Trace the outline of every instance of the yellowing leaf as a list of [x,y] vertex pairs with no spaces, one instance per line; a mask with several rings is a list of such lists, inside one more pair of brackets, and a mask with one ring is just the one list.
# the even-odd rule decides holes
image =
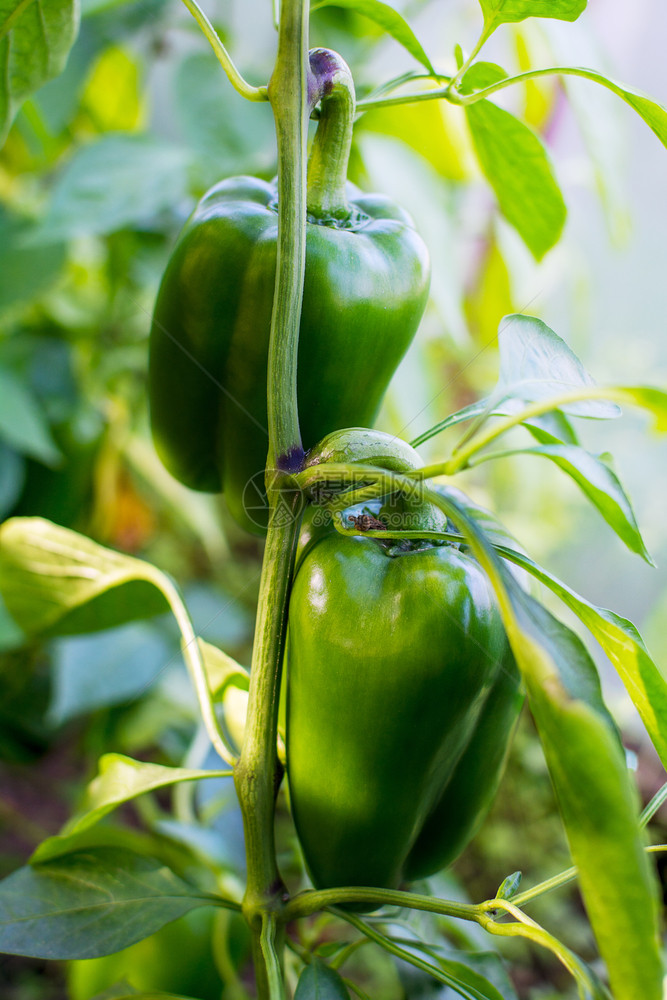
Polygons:
[[425,158],[441,176],[454,181],[464,181],[476,168],[470,142],[460,110],[443,101],[426,101],[419,103],[400,105],[374,110],[364,115],[360,124],[367,130],[396,137]]
[[103,52],[94,64],[82,95],[82,110],[87,114],[97,132],[124,131],[134,131],[141,128],[145,119],[145,106],[140,94],[140,73],[136,62],[126,50],[118,46],[111,46]]

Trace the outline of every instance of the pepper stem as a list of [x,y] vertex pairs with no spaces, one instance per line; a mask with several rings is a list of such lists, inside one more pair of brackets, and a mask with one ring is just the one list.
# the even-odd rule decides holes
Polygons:
[[355,110],[355,95],[353,79],[349,68],[340,55],[328,49],[318,48],[310,51],[309,55],[311,75],[309,82],[309,99],[312,108],[320,101],[320,115],[308,162],[307,175],[307,208],[310,216],[323,220],[347,220],[351,214],[346,195],[347,172],[352,136],[352,129]]

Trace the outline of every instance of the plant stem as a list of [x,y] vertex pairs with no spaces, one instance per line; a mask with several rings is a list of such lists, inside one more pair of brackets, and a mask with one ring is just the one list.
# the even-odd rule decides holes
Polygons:
[[354,83],[348,66],[338,54],[326,49],[315,49],[310,52],[310,65],[317,87],[317,94],[311,94],[311,104],[315,97],[321,98],[321,110],[308,164],[307,205],[309,214],[321,220],[344,220],[351,216],[346,193],[347,174],[355,107]]
[[279,213],[276,282],[273,307],[267,379],[269,439],[269,468],[290,472],[299,469],[303,458],[297,407],[297,361],[298,337],[305,268],[306,182],[307,125],[309,112],[308,99],[308,0],[282,0],[277,61],[267,89],[275,120],[278,155],[278,205]]
[[243,816],[247,864],[247,883],[242,910],[250,928],[258,1000],[281,1000],[284,996],[282,965],[284,930],[281,914],[286,895],[275,857],[274,822],[275,798],[282,774],[277,757],[277,728],[280,680],[286,629],[289,592],[299,520],[300,492],[289,489],[290,472],[299,470],[303,457],[297,414],[296,374],[299,326],[305,268],[307,98],[308,67],[308,0],[282,0],[277,59],[268,90],[275,119],[279,162],[278,171],[279,215],[276,278],[267,374],[269,437],[267,484],[270,515],[260,586],[244,743],[234,777]]
[[257,102],[264,102],[268,100],[267,87],[255,87],[249,84],[238,71],[224,45],[206,15],[195,0],[183,0],[184,4],[197,22],[203,33],[211,45],[217,58],[235,90],[242,96],[249,100]]

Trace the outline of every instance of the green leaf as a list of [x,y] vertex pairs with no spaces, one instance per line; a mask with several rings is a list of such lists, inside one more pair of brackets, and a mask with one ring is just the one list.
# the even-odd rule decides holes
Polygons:
[[484,16],[485,28],[487,36],[499,25],[505,23],[516,23],[530,17],[550,18],[568,21],[575,21],[586,8],[587,0],[479,0]]
[[466,115],[475,151],[481,168],[497,197],[500,209],[506,219],[517,231],[536,260],[540,260],[559,240],[566,219],[566,206],[553,172],[547,152],[540,138],[526,125],[509,112],[486,100],[481,100],[466,107]]
[[71,47],[78,33],[79,21],[79,6],[77,0],[0,0],[0,144],[4,141],[15,114],[23,101],[40,86],[56,76],[63,70]]
[[106,989],[101,993],[96,994],[91,1000],[194,1000],[192,998],[160,991],[152,991],[148,993],[136,989],[124,980],[113,985]]
[[62,831],[63,835],[70,835],[84,831],[122,804],[148,792],[182,782],[211,778],[229,777],[232,771],[197,770],[159,765],[135,760],[117,753],[107,753],[100,758],[98,774],[88,786],[80,809],[65,825]]
[[62,457],[53,439],[45,416],[27,383],[15,373],[6,368],[0,367],[0,437],[18,451],[34,458],[50,466],[58,465]]
[[25,243],[31,246],[65,240],[83,234],[107,234],[129,225],[147,224],[160,212],[173,209],[188,194],[188,170],[191,160],[190,154],[180,147],[140,135],[109,134],[79,149],[74,155],[57,181],[45,217]]
[[484,61],[480,61],[471,65],[465,73],[460,82],[458,89],[461,94],[467,95],[490,86],[499,81],[508,77],[507,72],[497,64]]
[[10,612],[21,628],[28,633],[67,634],[100,630],[138,618],[168,611],[169,604],[157,588],[161,574],[147,563],[105,548],[77,533],[41,518],[12,518],[0,526],[0,588]]
[[599,685],[590,676],[590,658],[579,640],[504,573],[480,530],[459,505],[434,493],[429,493],[461,530],[494,586],[514,655],[524,677],[529,698],[579,876],[583,897],[616,1000],[662,1000],[662,971],[658,935],[657,885],[646,855],[638,820],[637,795],[628,774],[623,751],[599,697]]
[[650,412],[655,420],[655,430],[667,434],[667,394],[664,390],[653,387],[641,386],[621,386],[612,388],[616,398],[636,405]]
[[[630,501],[620,481],[608,462],[575,445],[556,443],[509,450],[497,453],[498,456],[519,455],[533,455],[545,457],[554,463],[573,479],[607,522],[630,550],[640,555],[650,566],[654,564],[646,548]],[[492,453],[484,459],[493,458]]]
[[14,506],[23,490],[26,474],[26,462],[20,454],[0,441],[0,520],[4,518]]
[[531,574],[554,593],[575,613],[596,639],[618,672],[632,701],[639,713],[663,765],[667,768],[667,681],[650,655],[641,635],[633,623],[611,611],[596,606],[579,595],[556,577],[521,553],[501,546],[499,553]]
[[[509,314],[501,320],[498,333],[500,368],[498,383],[491,396],[493,400],[518,400],[524,403],[538,402],[565,393],[597,387],[596,382],[564,340],[538,318],[521,314]],[[570,415],[602,419],[616,417],[621,413],[619,407],[605,400],[585,400],[562,405],[562,411]]]
[[295,994],[294,1000],[350,1000],[348,990],[339,974],[319,960],[315,958],[311,964],[305,967],[300,976]]
[[137,761],[124,755],[109,753],[100,757],[98,774],[88,786],[81,806],[75,815],[64,826],[60,835],[48,838],[37,848],[30,861],[34,864],[55,857],[67,850],[72,837],[86,831],[119,806],[143,794],[181,782],[231,776],[231,771],[198,770],[170,767]]
[[497,890],[496,897],[502,899],[510,899],[517,894],[522,878],[522,871],[516,871],[505,878]]
[[335,6],[352,9],[373,21],[386,31],[432,74],[436,74],[431,62],[409,25],[401,15],[391,6],[378,0],[319,0],[311,6],[311,12],[327,6]]
[[135,622],[123,626],[87,635],[69,637],[55,641],[52,646],[52,693],[46,720],[55,727],[73,718],[101,708],[121,704],[140,697],[170,665],[181,660],[177,645],[167,641],[163,629],[144,622]]
[[20,869],[0,883],[0,952],[47,959],[80,959],[97,957],[118,951],[150,935],[164,925],[196,907],[208,904],[216,900],[185,882],[159,861],[112,848],[91,849]]
[[35,227],[33,223],[18,216],[12,215],[4,208],[0,208],[0,311],[17,303],[26,302],[39,298],[57,278],[65,263],[64,246],[59,244],[42,247],[27,248],[22,244]]

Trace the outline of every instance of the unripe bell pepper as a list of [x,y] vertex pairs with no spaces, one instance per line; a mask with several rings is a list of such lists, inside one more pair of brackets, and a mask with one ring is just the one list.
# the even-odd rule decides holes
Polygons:
[[[309,872],[317,888],[362,884],[391,889],[406,880],[428,876],[453,861],[477,830],[495,795],[522,700],[520,681],[490,584],[476,561],[460,544],[429,541],[403,543],[358,535],[350,538],[318,524],[323,511],[311,506],[306,514],[290,603],[287,654],[287,767],[294,820]],[[424,517],[431,531],[437,518],[426,503],[422,516],[416,503],[411,514]],[[371,519],[386,519],[389,507],[369,504]],[[345,523],[363,524],[357,508],[344,512]]]
[[[250,177],[236,177],[218,183],[203,197],[181,233],[161,283],[151,331],[149,385],[152,430],[157,451],[172,475],[193,489],[224,493],[232,514],[247,530],[260,534],[266,528],[263,475],[267,457],[267,361],[276,264],[277,194],[276,184]],[[310,62],[332,86],[322,86],[321,115],[308,167],[308,213],[305,279],[299,341],[297,383],[300,426],[305,451],[335,428],[372,424],[393,373],[412,340],[424,310],[429,284],[429,256],[408,215],[388,198],[377,194],[363,195],[345,183],[355,101],[349,72],[338,56],[315,49]]]

